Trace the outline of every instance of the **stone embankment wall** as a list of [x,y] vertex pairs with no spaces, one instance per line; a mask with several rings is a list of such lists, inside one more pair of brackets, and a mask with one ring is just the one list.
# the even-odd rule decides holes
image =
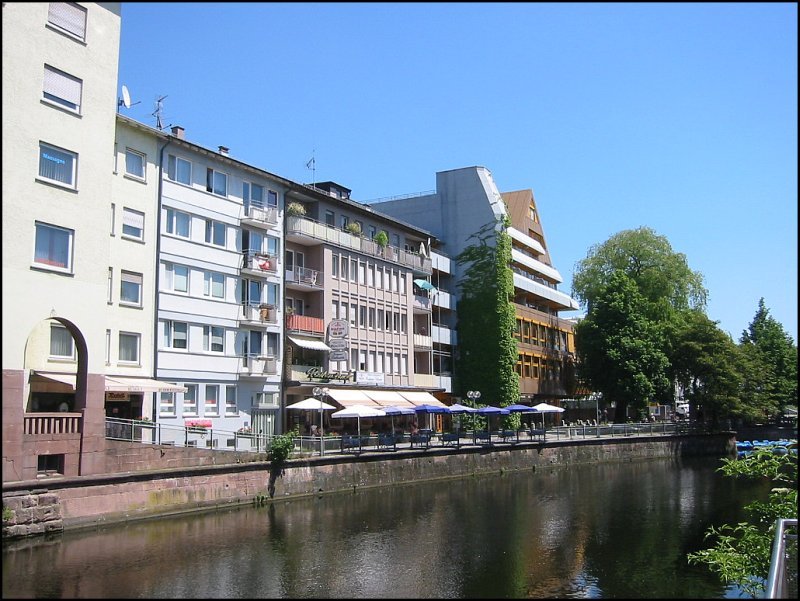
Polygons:
[[[250,454],[237,458],[234,453],[206,452],[200,458],[185,450],[138,445],[138,449],[127,449],[124,453],[141,454],[141,459],[150,469],[113,474],[3,484],[3,537],[17,537],[109,523],[213,508],[269,499],[278,500],[413,482],[553,467],[567,468],[571,465],[691,456],[735,456],[735,439],[733,433],[710,435],[656,436],[609,439],[566,440],[487,447],[437,448],[391,452],[368,451],[358,455],[336,453],[322,457],[289,460],[280,468]],[[179,456],[171,451],[187,452],[183,459],[197,465],[155,469],[162,457],[179,462]]]

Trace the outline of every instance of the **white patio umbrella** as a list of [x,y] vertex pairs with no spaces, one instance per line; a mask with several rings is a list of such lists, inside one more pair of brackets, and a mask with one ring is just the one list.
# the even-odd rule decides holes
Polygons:
[[357,418],[359,441],[360,439],[360,419],[363,417],[382,417],[387,415],[387,413],[381,409],[357,404],[335,412],[331,414],[331,418]]
[[318,410],[320,419],[319,435],[320,437],[320,455],[324,454],[323,442],[323,410],[332,410],[337,408],[316,398],[310,397],[286,406],[286,409],[305,410]]
[[[560,407],[554,406],[544,402],[532,407],[532,410],[537,413],[560,413],[565,411],[565,409]],[[545,428],[544,421],[544,415],[542,415],[542,423],[543,429]]]

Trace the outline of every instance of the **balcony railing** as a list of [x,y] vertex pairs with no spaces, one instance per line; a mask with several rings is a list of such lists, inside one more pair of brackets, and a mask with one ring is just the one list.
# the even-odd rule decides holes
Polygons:
[[81,434],[82,413],[63,413],[65,412],[41,413],[24,413],[24,435],[32,435]]
[[242,304],[242,317],[239,322],[246,322],[250,324],[271,325],[277,325],[278,321],[277,314],[277,308],[271,305],[257,304]]
[[251,204],[251,205],[243,209],[243,215],[241,219],[242,223],[263,227],[270,227],[278,223],[278,211],[276,207],[265,207]]
[[285,275],[285,281],[287,285],[296,284],[304,288],[311,288],[320,289],[324,288],[322,275],[320,271],[303,267],[295,267],[291,270],[286,270]]
[[242,256],[242,270],[247,270],[252,273],[262,275],[273,275],[277,273],[278,269],[278,261],[276,256],[274,255],[252,251],[243,251]]
[[265,356],[254,354],[247,354],[242,357],[242,366],[240,372],[241,375],[261,376],[268,375],[275,375],[278,373],[277,366],[277,358],[270,356]]
[[324,334],[325,328],[323,319],[319,318],[302,315],[293,314],[286,317],[286,330],[297,332],[302,332],[320,335]]
[[310,238],[361,252],[365,254],[381,257],[385,260],[409,267],[419,273],[432,274],[432,264],[430,258],[415,252],[407,251],[391,246],[382,247],[373,240],[353,235],[345,231],[315,221],[307,218],[295,216],[287,216],[286,225],[287,236],[297,236]]
[[[777,519],[775,534],[772,550],[770,568],[764,598],[769,599],[784,599],[797,598],[798,593],[797,578],[797,519]],[[789,566],[794,566],[790,573]]]

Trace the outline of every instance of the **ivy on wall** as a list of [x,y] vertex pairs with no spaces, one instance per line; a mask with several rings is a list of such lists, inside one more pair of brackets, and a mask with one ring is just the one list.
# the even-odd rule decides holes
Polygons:
[[467,390],[481,390],[481,403],[500,406],[516,403],[519,398],[519,377],[515,370],[518,356],[514,332],[516,324],[514,307],[512,303],[514,291],[511,263],[511,237],[505,232],[509,224],[507,218],[503,221],[488,223],[469,238],[476,242],[465,248],[455,259],[463,267],[465,273],[460,285],[461,293],[457,308],[458,324],[459,355],[456,361],[458,378],[456,385],[460,395],[465,398]]

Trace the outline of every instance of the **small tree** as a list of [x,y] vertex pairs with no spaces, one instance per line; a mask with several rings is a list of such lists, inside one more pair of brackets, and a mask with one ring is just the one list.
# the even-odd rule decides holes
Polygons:
[[360,237],[362,236],[362,230],[360,225],[356,222],[349,222],[345,228],[347,232],[355,236]]
[[294,201],[290,202],[286,209],[287,214],[290,216],[305,216],[307,212],[305,206],[299,202]]
[[374,241],[378,244],[381,249],[385,249],[389,242],[388,235],[385,230],[380,230],[375,236]]

